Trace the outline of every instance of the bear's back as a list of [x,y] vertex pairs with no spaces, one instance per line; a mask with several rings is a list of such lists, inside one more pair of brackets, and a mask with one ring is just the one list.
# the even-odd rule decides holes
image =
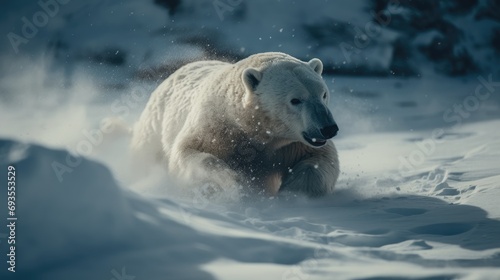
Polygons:
[[164,101],[165,109],[175,116],[176,119],[183,120],[187,113],[192,109],[193,103],[198,103],[201,99],[208,98],[214,91],[210,88],[214,83],[212,82],[222,76],[221,73],[225,68],[231,64],[219,61],[198,61],[187,64],[180,68],[170,76],[164,82],[160,87],[161,89],[158,93]]

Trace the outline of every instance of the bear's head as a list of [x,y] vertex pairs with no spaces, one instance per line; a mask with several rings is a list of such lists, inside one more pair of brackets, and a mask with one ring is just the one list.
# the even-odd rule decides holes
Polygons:
[[251,67],[245,69],[242,73],[242,80],[246,90],[244,100],[249,108],[258,108],[263,111],[272,124],[271,131],[272,136],[294,142],[298,141],[313,147],[320,147],[326,144],[327,140],[335,136],[339,130],[328,107],[330,93],[321,76],[323,65],[319,59],[315,58],[306,63],[290,57],[290,59],[275,59],[259,69]]

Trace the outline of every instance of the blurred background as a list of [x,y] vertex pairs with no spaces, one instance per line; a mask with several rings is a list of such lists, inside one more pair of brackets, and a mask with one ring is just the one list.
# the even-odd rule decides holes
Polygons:
[[[4,105],[2,123],[11,117],[20,122],[27,111],[31,123],[33,115],[51,113],[71,101],[75,104],[91,103],[106,104],[106,110],[98,113],[88,107],[72,109],[74,113],[95,116],[121,115],[133,122],[148,98],[137,98],[128,115],[117,107],[110,111],[109,107],[118,97],[130,94],[134,86],[141,85],[146,96],[171,73],[187,62],[205,59],[236,61],[255,53],[270,51],[284,52],[303,60],[319,57],[325,64],[324,76],[333,93],[332,104],[339,123],[347,123],[344,133],[402,129],[416,129],[443,122],[443,111],[473,93],[480,75],[494,80],[499,76],[500,46],[500,3],[494,0],[398,1],[322,1],[166,0],[92,0],[86,1],[54,0],[29,1],[22,0],[5,3],[0,13],[2,20],[0,31],[4,36],[0,46],[1,60],[0,102]],[[498,94],[494,94],[468,121],[498,118]],[[5,122],[1,125],[3,134],[20,134],[18,125],[13,131]],[[58,122],[78,121],[70,116]],[[37,142],[46,136],[38,135]]]

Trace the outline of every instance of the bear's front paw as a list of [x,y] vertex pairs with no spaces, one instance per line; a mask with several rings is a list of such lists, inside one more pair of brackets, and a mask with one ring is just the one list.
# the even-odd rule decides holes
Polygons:
[[304,165],[296,167],[290,171],[284,179],[279,191],[282,192],[296,192],[303,193],[310,197],[319,197],[324,195],[328,193],[330,188],[323,175],[317,168],[312,165],[304,164]]

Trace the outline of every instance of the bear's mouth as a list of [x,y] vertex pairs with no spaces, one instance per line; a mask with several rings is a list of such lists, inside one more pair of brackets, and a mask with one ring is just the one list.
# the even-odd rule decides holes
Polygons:
[[304,139],[311,145],[317,147],[319,147],[325,145],[327,141],[326,139],[316,138],[312,138],[307,135],[307,133],[303,132],[302,134]]

